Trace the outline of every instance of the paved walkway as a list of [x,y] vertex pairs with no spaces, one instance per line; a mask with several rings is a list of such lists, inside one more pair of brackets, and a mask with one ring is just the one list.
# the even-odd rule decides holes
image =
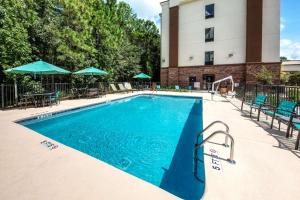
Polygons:
[[[56,150],[50,151],[39,144],[46,137],[36,133],[13,122],[15,120],[47,112],[53,112],[91,104],[122,97],[127,95],[109,95],[104,98],[63,101],[57,106],[42,108],[32,108],[24,110],[14,110],[0,111],[0,192],[0,199],[128,199],[177,199],[176,197],[146,182],[121,171],[98,160],[61,144]],[[206,189],[203,199],[300,199],[299,185],[300,181],[300,152],[293,150],[295,139],[285,139],[284,132],[275,131],[268,128],[268,121],[258,123],[248,118],[246,113],[241,113],[238,109],[240,102],[236,100],[229,102],[223,98],[216,96],[212,102],[209,94],[203,93],[195,94],[190,92],[183,95],[198,95],[203,97],[203,110],[204,126],[216,120],[222,120],[229,124],[233,136],[235,140],[235,158],[236,164],[231,164],[226,161],[229,155],[229,149],[215,143],[224,143],[224,136],[218,136],[214,139],[214,143],[205,144]],[[212,164],[212,151],[220,157],[220,162],[214,160],[215,164]],[[222,170],[215,170],[218,166]],[[56,144],[57,142],[49,140]]]

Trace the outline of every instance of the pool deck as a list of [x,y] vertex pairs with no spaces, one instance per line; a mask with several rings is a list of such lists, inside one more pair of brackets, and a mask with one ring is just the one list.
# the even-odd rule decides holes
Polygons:
[[[73,100],[62,101],[58,106],[39,108],[19,109],[0,111],[0,195],[0,199],[42,199],[46,200],[55,199],[178,199],[175,196],[155,186],[128,174],[92,157],[43,136],[13,122],[16,120],[42,114],[48,112],[54,112],[106,101],[137,94],[138,93],[128,94],[113,94],[102,98]],[[230,131],[235,141],[235,152],[234,156],[235,164],[231,164],[225,160],[229,157],[229,149],[219,144],[224,143],[224,136],[218,136],[205,146],[205,162],[206,186],[203,199],[221,199],[225,200],[240,199],[287,199],[292,200],[300,199],[300,151],[293,150],[296,138],[286,139],[284,135],[285,127],[283,127],[283,131],[271,130],[268,125],[271,119],[265,120],[265,116],[261,116],[262,122],[258,123],[254,120],[249,119],[247,112],[239,112],[241,102],[235,99],[227,99],[215,96],[213,102],[209,93],[185,93],[157,92],[161,94],[203,96],[203,111],[204,127],[216,120],[222,120],[230,126]],[[51,151],[39,142],[47,140],[59,145],[57,149]],[[211,150],[218,152],[220,162],[212,165]],[[208,136],[214,130],[222,129],[222,127],[216,128],[204,135]],[[221,168],[221,170],[213,169],[213,165]]]

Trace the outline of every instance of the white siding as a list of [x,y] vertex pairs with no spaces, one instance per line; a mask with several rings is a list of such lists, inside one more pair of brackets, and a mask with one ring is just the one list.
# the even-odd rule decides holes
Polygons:
[[[228,0],[224,1],[208,0],[199,0],[193,2],[180,5],[179,14],[179,66],[187,66],[204,65],[204,59],[205,51],[214,51],[215,57],[214,64],[226,64],[245,63],[246,47],[246,0]],[[210,19],[205,19],[205,5],[210,4],[215,2],[215,17]],[[210,27],[215,27],[215,41],[211,42],[205,43],[205,29]],[[233,54],[233,56],[229,58],[229,54]],[[189,58],[193,56],[193,60]]]
[[169,0],[170,4],[170,7],[178,6],[180,2],[180,0]]
[[164,2],[163,4],[162,2],[162,7],[161,24],[161,67],[169,67],[169,4],[168,2]]
[[[179,61],[179,66],[195,66],[204,65],[204,51],[215,51],[214,65],[225,64],[245,63],[246,57],[246,28],[247,6],[247,0],[172,0],[162,3],[161,42],[161,58],[163,61],[161,67],[169,67],[169,8],[175,6],[179,6]],[[263,9],[262,62],[280,62],[280,0],[264,0]],[[215,17],[210,19],[205,19],[205,5],[215,3]],[[205,28],[214,27],[215,41],[206,43],[205,40]],[[228,54],[233,54],[232,58]]]
[[262,62],[279,62],[280,60],[280,0],[264,0],[263,7],[263,26],[262,47]]

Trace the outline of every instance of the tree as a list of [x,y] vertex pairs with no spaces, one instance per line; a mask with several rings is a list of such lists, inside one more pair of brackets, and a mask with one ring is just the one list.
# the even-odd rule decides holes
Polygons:
[[280,56],[280,61],[283,62],[287,61],[288,60],[287,57],[282,56],[281,58]]
[[300,72],[294,72],[296,73],[292,73],[289,77],[289,83],[292,85],[300,85]]
[[160,60],[160,37],[158,29],[154,23],[148,20],[138,19],[129,5],[126,3],[115,0],[88,0],[84,1],[78,0],[22,0],[18,1],[6,0],[1,0],[0,9],[0,66],[7,68],[28,63],[29,62],[41,59],[72,71],[78,70],[88,66],[95,66],[106,70],[110,73],[109,80],[114,81],[122,81],[131,79],[133,75],[139,72],[147,73],[153,76],[155,80],[159,80]]

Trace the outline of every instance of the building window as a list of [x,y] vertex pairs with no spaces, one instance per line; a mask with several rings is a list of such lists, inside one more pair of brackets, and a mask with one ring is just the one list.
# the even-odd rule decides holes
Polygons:
[[205,65],[213,65],[214,63],[214,51],[208,51],[210,52],[205,52]]
[[210,42],[214,41],[214,28],[206,28],[205,31],[205,42]]
[[205,10],[205,18],[207,19],[215,17],[214,16],[214,12],[215,8],[214,10],[214,4],[209,4],[211,5],[206,5]]

